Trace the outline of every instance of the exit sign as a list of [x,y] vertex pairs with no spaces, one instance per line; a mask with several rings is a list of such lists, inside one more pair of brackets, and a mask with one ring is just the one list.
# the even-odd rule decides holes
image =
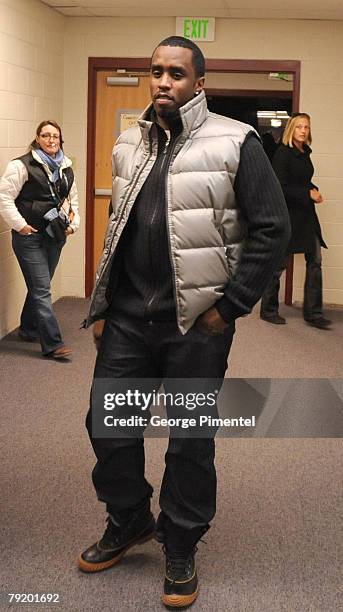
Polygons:
[[195,41],[214,41],[215,37],[215,18],[201,17],[176,17],[176,34]]

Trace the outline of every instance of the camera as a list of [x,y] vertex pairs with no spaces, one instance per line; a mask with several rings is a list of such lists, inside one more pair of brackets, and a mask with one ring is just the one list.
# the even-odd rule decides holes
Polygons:
[[46,231],[49,236],[60,242],[65,240],[65,232],[69,225],[69,220],[68,216],[62,209],[52,208],[44,215],[44,219],[49,222],[48,226],[46,227]]

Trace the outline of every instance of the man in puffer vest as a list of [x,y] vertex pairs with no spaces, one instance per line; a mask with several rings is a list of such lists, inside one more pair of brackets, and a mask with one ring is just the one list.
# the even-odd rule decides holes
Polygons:
[[[207,391],[224,378],[237,317],[248,314],[263,292],[273,272],[282,260],[289,238],[289,219],[282,192],[257,135],[251,126],[208,112],[203,90],[205,66],[203,54],[194,42],[174,36],[161,42],[152,55],[150,84],[152,104],[145,110],[137,126],[125,131],[119,138],[113,150],[113,208],[86,325],[105,318],[105,323],[95,368],[94,379],[128,379],[154,381],[155,390],[163,380],[165,391],[173,379],[199,379]],[[107,527],[102,539],[88,548],[79,556],[79,568],[87,573],[99,571],[115,565],[130,548],[154,537],[162,543],[166,558],[163,601],[166,606],[182,607],[190,605],[198,595],[198,582],[194,559],[197,542],[208,529],[216,508],[215,446],[213,437],[170,436],[160,496],[161,511],[156,525],[150,510],[150,501],[153,491],[144,474],[144,436],[100,438],[92,434],[92,407],[87,418],[87,426],[97,460],[93,473],[93,481],[99,500],[105,502],[108,514]]]

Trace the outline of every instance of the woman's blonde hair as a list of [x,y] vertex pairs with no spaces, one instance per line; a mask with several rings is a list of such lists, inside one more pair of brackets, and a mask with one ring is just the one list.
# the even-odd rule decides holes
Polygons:
[[[299,118],[306,118],[310,122],[310,116],[306,113],[294,113],[288,120],[284,131],[282,139],[282,143],[291,147],[293,147],[293,137],[297,122],[298,122]],[[311,127],[310,128],[307,140],[305,144],[311,144],[312,140]]]

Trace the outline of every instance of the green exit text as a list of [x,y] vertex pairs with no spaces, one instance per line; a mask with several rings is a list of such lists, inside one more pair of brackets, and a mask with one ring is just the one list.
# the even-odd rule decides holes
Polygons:
[[206,38],[207,34],[207,30],[209,21],[208,19],[184,19],[184,37],[189,38]]

